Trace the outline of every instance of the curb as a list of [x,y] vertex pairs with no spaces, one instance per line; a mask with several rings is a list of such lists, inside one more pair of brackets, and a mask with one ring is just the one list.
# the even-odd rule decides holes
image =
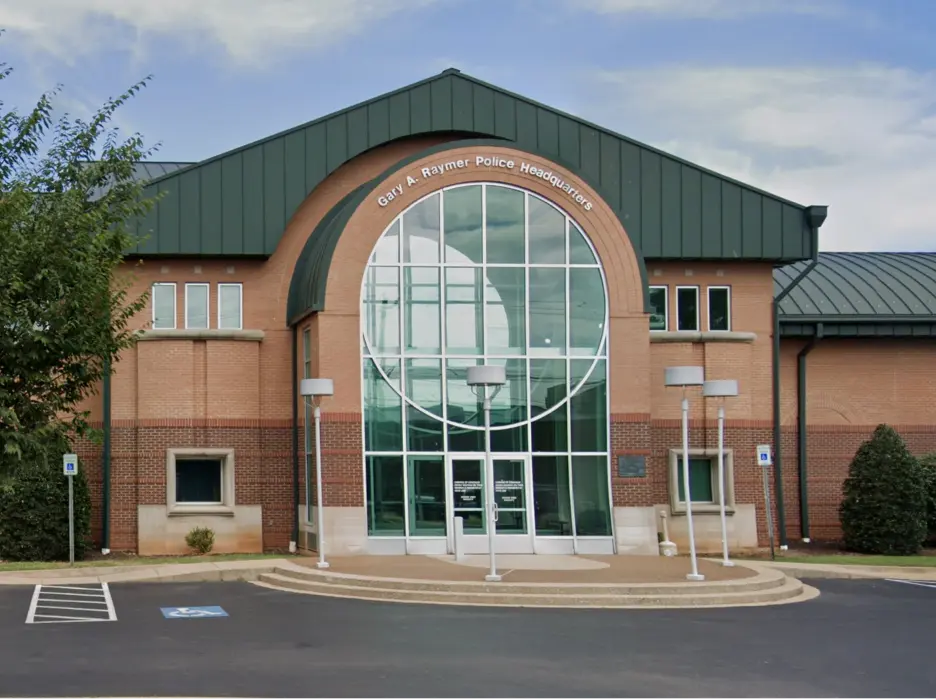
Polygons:
[[[67,569],[31,570],[32,576],[0,574],[0,586],[73,585],[100,583],[157,582],[196,582],[257,581],[262,574],[272,574],[276,569],[306,570],[286,559],[230,561],[204,564],[171,564],[148,566],[107,567],[109,571],[103,571],[99,568],[85,575],[80,575],[77,569],[71,577]],[[55,572],[54,576],[41,576],[38,572]]]

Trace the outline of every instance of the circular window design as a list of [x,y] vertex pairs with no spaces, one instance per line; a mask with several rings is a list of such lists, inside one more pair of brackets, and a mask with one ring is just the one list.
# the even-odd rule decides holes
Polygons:
[[[519,430],[535,422],[570,422],[569,402],[582,392],[598,390],[605,396],[605,356],[607,340],[607,299],[605,279],[596,254],[582,229],[556,205],[528,191],[500,184],[470,184],[450,187],[427,196],[410,206],[384,231],[370,257],[362,288],[362,330],[366,423],[378,432],[405,419],[410,442],[419,442],[419,433],[442,434],[440,449],[458,449],[459,436],[472,448],[484,426],[480,400],[466,384],[467,367],[479,364],[504,365],[508,381],[492,400],[492,430],[497,431]],[[404,419],[379,421],[375,416],[398,410],[403,407]],[[369,450],[379,449],[368,436]],[[528,444],[536,439],[528,435],[521,442]]]

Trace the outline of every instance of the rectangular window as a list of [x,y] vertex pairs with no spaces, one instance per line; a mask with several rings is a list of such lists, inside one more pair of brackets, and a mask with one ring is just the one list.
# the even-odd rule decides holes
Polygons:
[[[716,490],[715,485],[717,469],[713,459],[709,457],[689,457],[689,477],[692,502],[709,504],[716,502]],[[680,456],[677,464],[678,500],[685,503],[685,491],[682,461]]]
[[[314,487],[315,475],[313,471],[314,464],[313,443],[313,418],[312,409],[307,402],[303,400],[304,414],[304,444],[306,491],[306,508],[308,521],[313,522],[313,512],[312,507],[315,497]],[[311,378],[311,343],[310,330],[307,326],[302,332],[303,358],[303,371],[302,378]]]
[[676,299],[677,331],[700,331],[699,312],[699,288],[694,286],[676,287]]
[[726,286],[720,286],[707,288],[708,300],[708,322],[710,331],[731,331],[731,310],[730,287]]
[[185,329],[209,329],[209,285],[205,283],[190,283],[185,285]]
[[218,329],[241,330],[243,325],[242,308],[243,285],[239,283],[224,283],[218,285]]
[[[689,481],[694,513],[718,513],[720,509],[721,486],[719,482],[718,453],[717,449],[703,448],[689,448]],[[670,449],[668,457],[668,488],[671,512],[675,515],[685,514],[686,506],[685,481],[683,475],[682,449]],[[733,452],[732,448],[724,448],[724,459],[725,504],[727,513],[734,513],[735,507]]]
[[151,290],[152,302],[152,329],[176,329],[176,283],[154,283]]
[[222,493],[223,487],[223,458],[203,458],[199,459],[176,459],[176,503],[189,505],[193,504],[218,505],[223,503]]
[[650,331],[668,331],[668,288],[665,286],[652,286],[649,290],[649,298],[651,310],[650,315]]

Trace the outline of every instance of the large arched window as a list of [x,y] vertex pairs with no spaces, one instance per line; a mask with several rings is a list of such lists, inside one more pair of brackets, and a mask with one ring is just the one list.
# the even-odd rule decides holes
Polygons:
[[607,298],[605,281],[596,253],[580,227],[555,205],[530,192],[499,184],[470,184],[445,188],[414,203],[384,231],[369,260],[362,287],[362,339],[368,528],[370,535],[445,536],[446,512],[419,505],[431,502],[447,504],[449,516],[461,482],[452,471],[451,456],[484,453],[482,405],[466,384],[466,368],[480,363],[505,365],[508,382],[494,399],[492,413],[492,453],[522,456],[527,470],[524,527],[538,537],[610,536],[607,391]]

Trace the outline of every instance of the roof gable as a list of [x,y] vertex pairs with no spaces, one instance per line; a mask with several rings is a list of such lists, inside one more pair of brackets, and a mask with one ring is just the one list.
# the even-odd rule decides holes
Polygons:
[[644,256],[651,259],[726,259],[789,262],[813,256],[817,239],[804,207],[717,174],[590,123],[450,69],[438,75],[160,177],[149,183],[147,194],[164,193],[162,202],[139,225],[139,233],[150,235],[135,253],[143,255],[269,256],[275,249],[291,216],[311,191],[337,168],[363,152],[397,139],[426,134],[450,134],[452,138],[491,137],[511,142],[568,167],[595,188],[624,221]]

